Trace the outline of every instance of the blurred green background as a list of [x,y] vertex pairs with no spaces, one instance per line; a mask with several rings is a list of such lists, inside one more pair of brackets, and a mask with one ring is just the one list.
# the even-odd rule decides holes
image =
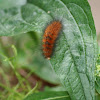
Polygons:
[[[60,90],[64,91],[64,88],[60,85],[60,81],[59,80],[51,68],[50,65],[49,61],[44,59],[41,52],[41,48],[40,41],[42,40],[39,40],[37,35],[35,34],[37,33],[30,32],[26,34],[23,34],[10,37],[5,37],[7,36],[0,37],[0,100],[22,100],[24,97],[33,92],[36,93],[40,91],[49,91],[54,90],[58,91]],[[89,0],[91,7],[93,13],[94,19],[96,26],[98,38],[98,43],[100,43],[100,13],[97,11],[100,11],[100,6],[98,6],[98,4],[100,5],[100,0]],[[6,6],[7,5],[9,4],[5,2]],[[1,9],[2,7],[2,5],[0,5]],[[0,1],[1,3],[2,1],[2,0]],[[50,88],[51,87],[53,88]]]

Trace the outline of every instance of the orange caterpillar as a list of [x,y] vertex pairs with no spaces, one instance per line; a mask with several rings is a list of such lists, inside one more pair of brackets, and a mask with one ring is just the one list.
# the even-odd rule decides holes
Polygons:
[[62,23],[59,21],[54,21],[50,23],[46,28],[44,32],[43,38],[42,42],[43,54],[45,58],[50,59],[52,55],[55,43],[58,36],[62,28]]

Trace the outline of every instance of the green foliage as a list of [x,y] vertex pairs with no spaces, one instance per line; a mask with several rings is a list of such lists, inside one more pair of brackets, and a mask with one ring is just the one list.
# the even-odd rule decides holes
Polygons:
[[[9,69],[7,68],[5,69],[1,67],[0,70],[0,76],[2,75],[4,79],[5,83],[3,84],[4,83],[0,82],[0,87],[4,89],[4,92],[1,92],[0,95],[0,99],[3,100],[22,100],[25,96],[26,93],[31,91],[35,89],[37,88],[34,88],[31,90],[31,86],[30,86],[28,81],[19,74],[18,71],[17,66],[19,65],[16,65],[17,60],[16,62],[17,52],[16,48],[13,44],[11,47],[8,48],[12,48],[12,51],[14,51],[14,55],[11,57],[7,57],[6,54],[8,52],[4,52],[4,46],[3,48],[1,44],[0,49],[0,58],[2,62],[3,60],[4,64],[2,63],[5,67],[10,65],[14,73],[14,74],[18,80],[18,84],[16,86],[12,87],[11,88],[11,84],[9,80],[10,75],[7,75],[6,71],[7,69],[9,73]],[[18,92],[18,88],[19,90],[20,88],[24,90],[24,92],[22,93]],[[26,86],[24,85],[25,83],[26,85]],[[1,50],[2,48],[2,52]],[[27,91],[26,89],[27,87]]]
[[[51,62],[55,71],[58,75],[66,89],[69,93],[71,96],[72,100],[76,100],[80,99],[84,100],[88,99],[89,100],[95,99],[94,92],[95,91],[94,84],[94,71],[96,59],[96,42],[95,37],[96,39],[96,34],[95,29],[93,25],[92,17],[90,13],[91,12],[88,4],[86,1],[86,0],[81,1],[77,0],[77,2],[75,1],[67,0],[69,1],[62,0],[66,5],[66,10],[68,11],[68,15],[70,15],[70,17],[66,19],[71,20],[71,24],[69,27],[69,23],[65,23],[67,27],[66,28],[63,32],[61,40],[59,40],[59,44],[61,44],[61,49],[59,49],[60,45],[56,50],[57,51],[51,60]],[[91,22],[88,21],[91,20]],[[67,45],[64,45],[65,44]]]
[[69,95],[68,96],[67,92],[62,92],[58,91],[60,92],[44,92],[36,93],[32,94],[23,100],[34,100],[32,99],[37,100],[70,100]]
[[[24,33],[27,33],[26,38],[21,35],[22,37],[16,40],[18,40],[18,44],[23,43],[21,42],[25,43],[28,35],[32,37],[33,40],[31,42],[27,40],[29,42],[24,46],[27,48],[23,49],[18,49],[18,54],[14,46],[12,46],[14,53],[16,55],[17,62],[16,64],[26,67],[39,76],[45,80],[52,83],[58,84],[60,83],[58,79],[59,78],[64,87],[70,96],[72,100],[95,100],[95,80],[94,73],[96,60],[97,50],[96,37],[96,33],[90,7],[87,1],[88,0],[27,0],[27,2],[24,1],[26,0],[14,0],[16,1],[12,0],[6,2],[6,3],[2,0],[1,0],[0,7],[0,36],[12,36]],[[45,27],[50,21],[55,20],[53,19],[58,19],[62,21],[63,27],[60,37],[57,42],[54,54],[50,61],[51,64],[54,71],[55,71],[56,75],[53,72],[48,61],[44,60],[40,52],[41,36],[42,38],[43,31]],[[68,97],[69,98],[66,92],[44,92],[42,93],[34,94],[26,98],[25,100],[31,100],[31,98],[37,99],[39,100],[40,98],[45,100],[49,98],[55,99],[56,97],[63,96],[67,98]],[[17,75],[16,71],[13,66],[9,58],[6,59],[9,63],[12,67]],[[32,42],[33,45],[34,43],[34,48],[32,52],[32,50],[28,50],[30,47]],[[27,62],[24,58],[30,58],[31,56],[31,61]],[[8,2],[9,2],[9,6],[6,6]],[[29,53],[25,54],[27,50]],[[66,98],[62,99],[60,100],[64,100]],[[58,78],[56,76],[57,74]]]
[[[0,76],[2,75],[5,82],[5,84],[2,83],[2,81],[0,81],[0,88],[2,88],[5,90],[1,91],[0,92],[0,99],[3,100],[21,100],[31,93],[35,93],[35,92],[39,91],[40,88],[42,84],[41,82],[38,82],[38,87],[36,88],[32,88],[28,79],[30,75],[34,73],[42,79],[48,81],[50,83],[54,84],[58,84],[60,83],[54,72],[52,70],[48,62],[45,63],[42,57],[39,53],[39,50],[36,49],[38,42],[35,41],[37,40],[33,38],[30,33],[28,34],[24,34],[18,35],[9,39],[9,37],[7,38],[4,37],[2,38],[0,38],[0,63],[2,63],[0,69]],[[18,80],[18,83],[14,86],[12,86],[9,79],[10,75],[11,74],[15,79],[15,76]],[[20,69],[24,69],[29,71],[27,75],[24,77],[20,75],[19,71]],[[2,43],[4,38],[5,43],[5,45]],[[20,88],[23,91],[19,92]],[[13,80],[11,81],[17,81],[15,80],[17,79]],[[32,85],[34,82],[33,80]],[[11,72],[8,71],[11,70]],[[6,41],[9,40],[11,41]],[[50,78],[53,77],[52,79]],[[13,46],[12,44],[13,42]],[[12,54],[9,54],[10,53]],[[8,73],[10,74],[7,74]]]
[[26,0],[5,0],[7,1],[3,0],[0,0],[0,9],[10,8],[18,6],[21,6],[25,4],[26,2]]
[[100,55],[99,53],[97,60],[95,73],[95,78],[96,76],[95,81],[95,86],[96,90],[100,95]]

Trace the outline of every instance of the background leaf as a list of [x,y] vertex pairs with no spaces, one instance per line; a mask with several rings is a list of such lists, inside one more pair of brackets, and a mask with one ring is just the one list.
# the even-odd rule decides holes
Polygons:
[[17,6],[21,6],[25,4],[26,2],[26,0],[0,0],[0,9],[9,8],[11,8]]
[[96,81],[95,86],[96,90],[100,95],[100,77],[96,77]]
[[38,93],[35,93],[30,95],[23,100],[34,100],[32,99],[37,100],[70,100],[69,95],[67,95],[67,92],[42,92]]

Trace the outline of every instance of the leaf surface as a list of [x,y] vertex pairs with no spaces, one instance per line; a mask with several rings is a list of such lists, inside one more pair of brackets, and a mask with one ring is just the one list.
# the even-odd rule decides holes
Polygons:
[[5,9],[10,8],[17,6],[21,6],[25,4],[26,2],[26,0],[0,0],[0,9],[4,9],[7,8]]
[[63,92],[59,91],[61,92],[45,92],[35,93],[30,95],[23,100],[70,100],[69,95],[67,95],[67,92]]
[[[52,66],[56,73],[59,77],[60,78],[62,83],[65,87],[66,89],[69,93],[72,99],[73,100],[93,100],[95,99],[94,92],[95,94],[94,77],[94,73],[96,54],[96,33],[93,20],[91,13],[90,7],[87,1],[85,0],[80,1],[80,0],[56,0],[49,0],[51,1],[44,0],[43,2],[40,0],[37,3],[36,0],[28,0],[30,4],[31,3],[32,3],[39,7],[46,12],[50,12],[49,15],[53,18],[57,18],[61,20],[62,20],[63,26],[63,30],[60,36],[60,38],[57,42],[57,44],[60,46],[57,46],[51,61]],[[50,6],[51,4],[52,6],[52,7]]]
[[96,56],[96,51],[97,47],[96,42],[96,32],[93,19],[92,16],[90,7],[87,1],[88,0],[27,0],[27,4],[21,7],[16,7],[13,9],[1,10],[0,12],[2,13],[0,16],[0,26],[1,32],[0,30],[0,35],[10,35],[8,36],[24,33],[31,31],[33,31],[37,33],[40,38],[41,38],[43,31],[43,30],[47,24],[48,23],[53,20],[61,20],[62,24],[63,24],[63,28],[59,38],[56,44],[56,47],[53,55],[50,61],[55,72],[58,76],[68,92],[72,100],[95,100],[95,91],[94,76],[94,72]]

